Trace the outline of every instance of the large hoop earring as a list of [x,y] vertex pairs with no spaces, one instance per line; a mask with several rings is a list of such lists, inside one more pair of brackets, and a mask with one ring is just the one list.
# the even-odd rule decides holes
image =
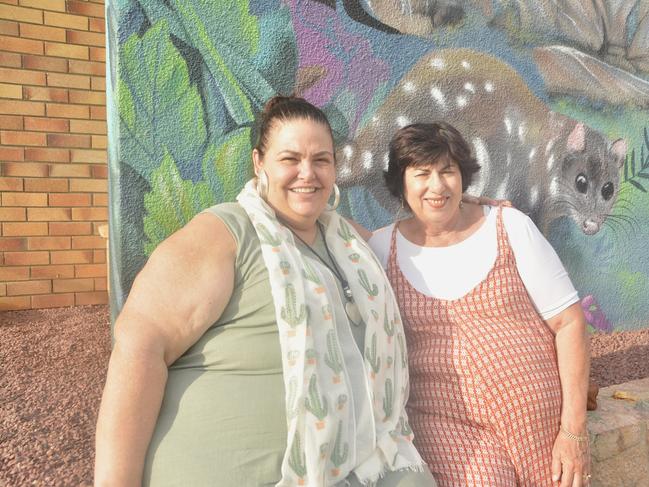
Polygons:
[[340,191],[338,186],[334,182],[333,188],[334,196],[334,200],[332,204],[327,206],[327,210],[331,211],[336,210],[340,202]]
[[260,169],[257,178],[256,189],[258,194],[262,199],[266,200],[268,195],[268,188],[269,184],[267,175],[263,169]]

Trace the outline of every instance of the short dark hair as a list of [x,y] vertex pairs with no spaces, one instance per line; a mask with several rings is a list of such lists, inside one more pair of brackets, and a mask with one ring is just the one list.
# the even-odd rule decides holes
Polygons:
[[298,119],[306,119],[321,123],[327,127],[333,141],[333,133],[329,122],[326,116],[322,110],[304,99],[296,96],[284,96],[278,95],[269,99],[266,103],[261,113],[258,115],[256,123],[256,142],[254,147],[262,156],[265,152],[269,133],[277,122],[281,122]]
[[403,195],[403,180],[406,169],[411,166],[423,166],[435,164],[440,157],[446,156],[458,164],[462,180],[462,188],[463,192],[470,186],[473,176],[481,168],[474,156],[468,143],[456,128],[445,122],[434,122],[432,123],[418,123],[409,125],[398,130],[390,141],[388,168],[384,173],[384,179],[390,194],[402,200]]

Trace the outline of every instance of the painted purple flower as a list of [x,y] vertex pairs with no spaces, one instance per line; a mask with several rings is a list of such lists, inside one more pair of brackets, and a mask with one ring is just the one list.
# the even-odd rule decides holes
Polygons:
[[597,330],[602,332],[609,333],[613,331],[613,325],[606,317],[600,306],[592,295],[586,295],[581,301],[581,305],[587,322]]

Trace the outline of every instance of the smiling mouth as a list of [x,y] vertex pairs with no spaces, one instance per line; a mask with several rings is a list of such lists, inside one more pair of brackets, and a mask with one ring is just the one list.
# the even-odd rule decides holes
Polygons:
[[316,192],[318,188],[310,187],[302,187],[298,188],[291,188],[290,191],[298,193],[309,194],[307,193],[312,193]]
[[446,197],[439,197],[437,198],[425,198],[425,200],[428,204],[430,206],[434,208],[442,208],[445,204],[446,203],[448,198]]

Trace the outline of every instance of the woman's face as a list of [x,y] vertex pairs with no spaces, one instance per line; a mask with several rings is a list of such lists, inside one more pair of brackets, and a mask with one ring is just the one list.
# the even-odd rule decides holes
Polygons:
[[407,167],[404,173],[404,198],[416,218],[425,224],[432,224],[443,227],[452,222],[459,213],[459,207],[462,197],[462,179],[458,164],[447,156],[443,156],[429,165]]
[[256,175],[262,169],[267,173],[269,184],[267,201],[275,210],[282,219],[295,228],[306,229],[311,226],[325,209],[335,181],[335,166],[333,142],[328,128],[321,123],[306,119],[295,119],[276,123],[269,131],[265,155],[261,156],[257,150],[253,150],[253,158]]

